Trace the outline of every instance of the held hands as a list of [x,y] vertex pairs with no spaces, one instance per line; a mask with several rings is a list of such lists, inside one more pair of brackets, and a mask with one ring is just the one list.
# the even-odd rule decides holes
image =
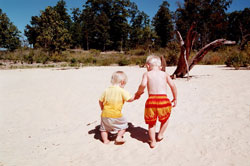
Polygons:
[[171,102],[173,107],[175,107],[177,104],[177,99],[173,99]]

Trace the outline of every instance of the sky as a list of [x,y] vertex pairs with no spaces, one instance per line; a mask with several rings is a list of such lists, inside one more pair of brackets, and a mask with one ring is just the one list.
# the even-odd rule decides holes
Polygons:
[[[26,24],[30,24],[31,18],[33,16],[39,16],[41,10],[46,10],[44,9],[48,6],[55,6],[58,1],[59,0],[0,0],[0,9],[2,9],[2,12],[7,14],[8,17],[13,24],[21,31],[22,35],[23,35]],[[137,4],[138,8],[140,11],[144,11],[150,17],[151,21],[152,19],[156,13],[163,1],[164,0],[131,0],[129,1],[134,2]],[[231,12],[237,10],[237,11],[242,10],[245,8],[250,7],[250,0],[233,0],[233,2],[227,12]],[[65,0],[69,15],[71,12],[70,8],[79,8],[81,9],[83,4],[85,4],[86,0]],[[183,3],[183,0],[167,0],[170,5],[170,10],[174,12],[177,8],[177,2]]]

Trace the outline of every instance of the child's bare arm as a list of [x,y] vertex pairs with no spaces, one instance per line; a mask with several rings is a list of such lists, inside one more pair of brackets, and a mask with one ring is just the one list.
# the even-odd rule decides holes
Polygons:
[[133,102],[135,99],[135,95],[131,97],[127,102]]
[[103,109],[104,105],[103,107],[103,101],[102,103],[99,99],[99,104],[102,111]]
[[172,104],[173,103],[174,104],[173,107],[175,107],[177,103],[177,89],[173,81],[169,75],[169,74],[166,73],[166,80],[168,84],[171,89],[173,96]]
[[137,92],[135,94],[135,99],[136,99],[140,98],[141,94],[145,93],[144,92],[145,87],[146,89],[147,83],[147,73],[144,73],[142,79],[141,83],[138,88]]

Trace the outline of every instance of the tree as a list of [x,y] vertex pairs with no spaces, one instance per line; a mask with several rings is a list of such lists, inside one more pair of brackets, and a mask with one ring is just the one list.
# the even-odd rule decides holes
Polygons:
[[145,46],[146,48],[153,43],[152,42],[152,33],[150,25],[150,21],[149,16],[145,13],[138,10],[136,5],[134,4],[132,5],[131,5],[133,10],[130,11],[131,19],[130,24],[129,38],[130,46],[131,48],[135,48],[139,46]]
[[64,23],[64,27],[69,31],[72,24],[71,18],[70,17],[68,13],[67,14],[66,2],[63,0],[59,0],[56,5],[57,6],[54,6],[55,11],[59,14],[60,17],[60,21],[61,19]]
[[231,13],[228,14],[228,22],[227,37],[228,39],[238,41],[236,42],[240,44],[240,49],[244,49],[245,44],[250,40],[250,8],[246,8],[242,11],[235,11]]
[[109,6],[109,1],[99,0],[88,0],[84,6],[84,9],[82,13],[83,29],[84,42],[86,46],[84,47],[87,49],[93,48],[96,49],[106,49],[106,45],[107,45],[109,40],[109,36],[107,32],[109,28],[109,20],[104,8],[108,6]]
[[82,47],[83,37],[82,33],[83,27],[81,17],[81,12],[79,8],[73,8],[72,11],[72,24],[70,29],[70,33],[72,37],[71,47],[74,48],[78,48]]
[[232,0],[184,0],[184,4],[182,7],[179,3],[179,6],[175,13],[175,19],[176,27],[179,32],[185,36],[186,36],[187,33],[189,28],[192,24],[192,22],[197,22],[196,31],[200,34],[198,39],[199,43],[196,47],[201,46],[203,47],[205,45],[209,42],[218,38],[221,38],[226,36],[225,27],[227,27],[226,13],[225,12],[232,2]]
[[64,26],[64,22],[62,21],[60,16],[52,7],[48,6],[45,10],[46,11],[41,11],[41,16],[39,17],[32,17],[32,21],[31,22],[32,26],[27,25],[26,27],[25,34],[29,40],[30,44],[33,44],[35,48],[40,47],[50,52],[59,52],[69,47],[69,42],[71,39],[71,37],[68,31]]
[[96,40],[97,38],[96,42],[99,48],[100,49],[104,51],[105,51],[107,46],[108,48],[111,44],[109,30],[110,30],[109,19],[107,15],[104,11],[100,11],[102,12],[97,16],[96,21],[97,25],[96,34]]
[[163,2],[153,19],[153,25],[155,29],[156,33],[159,38],[159,41],[156,42],[159,43],[161,47],[165,47],[167,43],[171,40],[172,36],[173,28],[172,17],[171,13],[169,9],[169,4],[167,1],[163,1]]
[[122,51],[123,49],[127,44],[128,39],[129,25],[127,20],[129,16],[129,12],[128,8],[130,7],[130,1],[128,0],[113,0],[112,2],[112,6],[110,14],[110,32],[109,32],[112,43],[113,43],[112,46],[114,49]]
[[90,44],[92,41],[93,31],[95,27],[94,24],[95,26],[95,13],[93,9],[91,7],[91,2],[88,0],[84,6],[83,5],[84,9],[81,16],[83,23],[83,31],[84,45],[83,47],[88,50],[90,49]]
[[33,45],[34,49],[35,48],[39,45],[35,44],[37,43],[37,38],[39,35],[39,29],[41,25],[41,22],[40,17],[36,16],[32,16],[31,19],[30,24],[31,22],[31,27],[30,25],[26,25],[26,27],[24,31],[24,33],[28,40],[29,44]]
[[20,31],[18,31],[17,27],[11,22],[10,21],[6,14],[2,12],[2,9],[0,9],[0,48],[5,48],[12,51],[16,49],[21,46],[20,35]]
[[127,19],[129,16],[130,0],[87,0],[86,4],[82,7],[84,7],[82,14],[83,28],[85,48],[89,49],[92,48],[104,50],[108,49],[117,50],[122,50],[123,47],[127,45],[128,38],[129,26]]

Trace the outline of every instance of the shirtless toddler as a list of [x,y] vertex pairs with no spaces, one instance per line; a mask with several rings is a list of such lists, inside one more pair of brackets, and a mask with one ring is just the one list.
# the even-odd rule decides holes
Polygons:
[[[155,147],[157,141],[161,141],[163,139],[163,135],[167,127],[168,123],[168,119],[170,115],[172,107],[175,107],[177,103],[177,90],[175,85],[173,81],[170,77],[166,72],[161,71],[161,59],[157,56],[152,55],[147,57],[146,64],[147,72],[144,73],[141,83],[136,93],[135,99],[140,97],[143,92],[144,94],[144,89],[147,87],[149,97],[148,98],[145,105],[145,110],[144,115],[145,123],[148,124],[149,136],[149,144],[151,148]],[[173,100],[170,102],[166,94],[166,90],[168,84],[173,94]],[[155,129],[156,125],[157,117],[161,123],[160,129],[156,139]]]

